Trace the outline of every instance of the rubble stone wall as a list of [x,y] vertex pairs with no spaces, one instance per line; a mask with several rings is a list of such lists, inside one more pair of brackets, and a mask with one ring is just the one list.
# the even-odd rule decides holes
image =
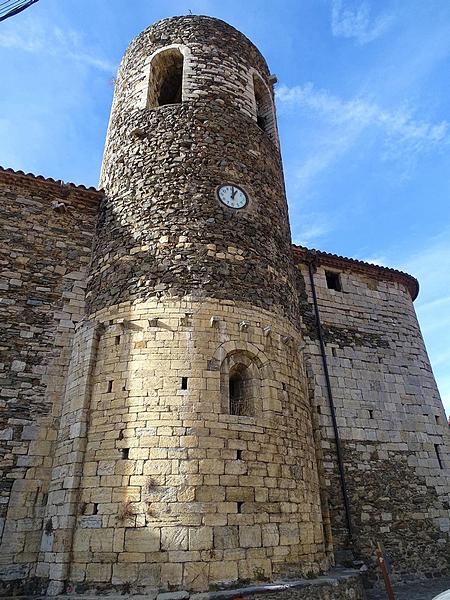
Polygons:
[[[314,277],[326,346],[326,352],[344,459],[356,553],[373,567],[376,543],[382,542],[391,561],[393,572],[399,577],[410,575],[427,576],[448,572],[450,551],[449,537],[450,517],[450,432],[422,338],[409,291],[403,283],[387,280],[368,267],[366,274],[353,270],[349,261],[338,269],[321,263]],[[342,547],[347,536],[335,451],[335,445],[324,373],[313,312],[312,298],[307,265],[299,264],[304,281],[299,296],[303,298],[303,332],[306,343],[305,354],[314,393],[314,403],[320,425],[335,547]],[[342,292],[327,288],[325,269],[341,272]],[[440,466],[435,447],[440,454]]]
[[[233,28],[216,19],[183,17],[167,20],[148,29],[130,45],[119,72],[102,169],[102,185],[107,193],[101,209],[88,295],[90,310],[94,312],[109,304],[142,298],[189,294],[236,299],[281,312],[293,320],[297,312],[289,226],[281,162],[278,150],[268,135],[256,125],[256,112],[251,116],[240,108],[249,93],[253,99],[253,74],[256,69],[269,86],[266,63],[253,45]],[[190,56],[185,62],[190,82],[182,103],[147,109],[136,106],[134,88],[140,80],[144,59],[157,49],[177,42],[189,48]],[[244,210],[233,210],[221,204],[216,197],[217,186],[228,183],[237,184],[249,194],[249,204]],[[231,71],[224,77],[224,67]]]
[[98,192],[32,176],[0,170],[1,220],[1,261],[0,284],[2,299],[0,305],[1,335],[0,432],[0,570],[2,579],[18,579],[32,573],[38,552],[52,463],[52,447],[57,434],[56,421],[64,388],[74,326],[83,316],[86,275],[99,197]]

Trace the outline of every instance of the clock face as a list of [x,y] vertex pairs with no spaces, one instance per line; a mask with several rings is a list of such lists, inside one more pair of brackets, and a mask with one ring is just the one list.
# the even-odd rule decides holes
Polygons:
[[242,209],[247,205],[248,201],[248,197],[246,193],[239,187],[235,185],[231,184],[226,184],[219,187],[217,191],[217,194],[220,201],[227,206],[234,209]]

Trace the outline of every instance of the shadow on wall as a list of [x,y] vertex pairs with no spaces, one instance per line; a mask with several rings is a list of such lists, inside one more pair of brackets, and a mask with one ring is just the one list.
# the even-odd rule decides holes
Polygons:
[[[142,299],[170,294],[179,297],[189,294],[199,297],[236,298],[270,310],[281,308],[291,320],[297,319],[295,293],[290,283],[294,273],[292,261],[285,258],[291,254],[291,242],[279,158],[269,137],[258,128],[250,117],[236,113],[234,120],[215,104],[197,100],[159,107],[155,110],[129,111],[116,117],[115,128],[126,130],[126,136],[120,143],[112,136],[106,150],[104,174],[109,196],[102,204],[93,258],[93,270],[88,292],[89,312],[127,300]],[[238,181],[251,197],[245,209],[237,211],[224,206],[216,198],[217,186]],[[253,153],[260,158],[254,161],[247,159]]]

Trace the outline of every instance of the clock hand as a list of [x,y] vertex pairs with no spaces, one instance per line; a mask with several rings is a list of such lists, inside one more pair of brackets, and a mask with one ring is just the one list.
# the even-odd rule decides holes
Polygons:
[[232,187],[231,195],[231,199],[235,200],[234,199],[234,198],[237,192],[237,189],[236,189]]

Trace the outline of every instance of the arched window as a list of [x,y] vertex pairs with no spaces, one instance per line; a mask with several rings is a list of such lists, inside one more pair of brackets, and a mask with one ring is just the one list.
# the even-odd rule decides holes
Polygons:
[[234,353],[226,357],[222,364],[221,373],[221,388],[222,410],[227,413],[240,416],[255,416],[261,403],[261,376],[257,361],[243,351]]
[[275,118],[272,98],[269,90],[258,75],[254,74],[253,78],[254,94],[255,98],[256,118],[257,125],[275,142],[276,138],[275,131]]
[[181,103],[182,99],[183,63],[183,54],[176,48],[169,48],[156,54],[151,63],[150,82],[148,93],[148,108],[156,107],[171,104]]
[[249,375],[247,367],[241,364],[235,366],[230,370],[229,377],[229,410],[230,414],[239,415],[252,415],[253,413],[251,386],[248,375]]

